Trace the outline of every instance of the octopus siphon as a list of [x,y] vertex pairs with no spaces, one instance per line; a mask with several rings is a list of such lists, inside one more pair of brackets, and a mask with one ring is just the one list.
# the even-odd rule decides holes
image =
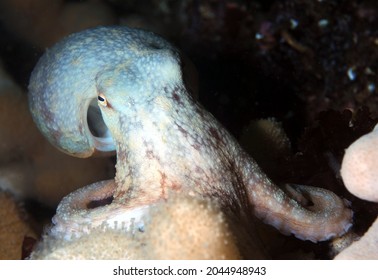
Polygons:
[[149,208],[158,202],[166,200],[174,193],[180,193],[207,198],[215,201],[228,214],[251,217],[255,216],[285,234],[294,234],[297,238],[317,242],[344,234],[351,226],[352,214],[347,202],[330,191],[321,188],[299,185],[290,185],[285,188],[278,187],[267,177],[252,158],[242,149],[234,138],[194,97],[183,75],[186,64],[180,51],[166,40],[151,32],[125,27],[99,27],[70,35],[45,52],[32,72],[29,87],[29,103],[33,118],[40,130],[54,146],[66,153],[80,157],[116,153],[116,174],[114,179],[99,182],[83,187],[63,198],[53,219],[52,235],[62,235],[66,238],[88,232],[94,227],[104,225],[143,228],[143,218]]

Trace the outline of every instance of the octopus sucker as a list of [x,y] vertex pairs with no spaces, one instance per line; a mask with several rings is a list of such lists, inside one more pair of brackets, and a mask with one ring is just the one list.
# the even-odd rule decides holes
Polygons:
[[[107,224],[135,222],[142,227],[144,214],[159,201],[169,199],[171,193],[181,193],[211,199],[217,202],[225,213],[237,214],[244,218],[256,216],[286,234],[292,234],[301,239],[317,242],[342,234],[351,226],[352,212],[340,197],[327,190],[305,186],[295,186],[285,191],[273,184],[256,163],[218,121],[200,104],[192,97],[184,82],[182,55],[178,49],[161,37],[150,32],[126,27],[99,27],[70,35],[54,46],[40,59],[31,76],[29,87],[29,104],[34,119],[44,135],[59,149],[71,155],[86,157],[96,153],[107,153],[113,148],[117,154],[116,175],[115,180],[93,184],[75,192],[63,199],[53,220],[52,234],[69,236],[87,232],[92,228]],[[97,122],[94,130],[83,126]],[[94,113],[88,115],[87,108],[95,108]],[[73,57],[81,58],[72,64]]]

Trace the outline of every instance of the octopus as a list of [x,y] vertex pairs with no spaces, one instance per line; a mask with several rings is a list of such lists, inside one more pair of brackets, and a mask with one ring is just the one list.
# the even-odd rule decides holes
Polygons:
[[234,137],[198,102],[186,81],[184,73],[187,66],[179,50],[160,36],[150,32],[126,27],[115,26],[94,28],[70,35],[45,52],[32,72],[29,87],[29,105],[34,120],[41,131],[54,146],[68,154],[85,158],[93,155],[116,154],[116,174],[114,179],[94,183],[77,190],[62,199],[53,218],[53,225],[50,234],[70,238],[75,235],[80,235],[104,224],[142,229],[144,224],[143,219],[149,208],[161,201],[168,200],[175,193],[208,198],[216,202],[226,214],[237,216],[256,217],[285,234],[292,234],[301,240],[322,241],[344,234],[351,227],[353,214],[349,207],[348,202],[326,189],[301,185],[287,185],[281,188],[274,184],[247,153],[242,149]]

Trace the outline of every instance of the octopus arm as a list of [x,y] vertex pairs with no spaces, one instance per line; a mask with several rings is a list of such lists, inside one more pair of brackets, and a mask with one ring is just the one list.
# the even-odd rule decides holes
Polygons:
[[298,238],[304,240],[309,240],[313,242],[324,241],[336,236],[340,236],[349,230],[352,225],[353,212],[349,208],[349,202],[339,197],[331,191],[325,189],[301,185],[287,185],[285,191],[275,186],[267,177],[257,177],[253,174],[247,184],[247,195],[253,207],[256,216],[268,224],[273,226],[284,234],[293,234]]

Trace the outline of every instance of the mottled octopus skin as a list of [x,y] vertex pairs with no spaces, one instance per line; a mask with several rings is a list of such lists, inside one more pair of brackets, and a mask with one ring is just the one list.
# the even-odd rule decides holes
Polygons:
[[[176,192],[213,198],[228,213],[256,216],[286,234],[292,233],[298,238],[316,242],[340,235],[347,231],[351,225],[352,213],[343,200],[331,192],[324,189],[304,186],[291,186],[285,192],[270,181],[252,158],[243,151],[237,142],[214,117],[197,102],[188,91],[183,83],[181,58],[177,49],[160,37],[150,32],[124,27],[99,27],[69,36],[47,51],[34,69],[29,84],[30,108],[36,123],[52,144],[69,154],[86,157],[96,152],[108,152],[116,149],[117,158],[115,179],[89,185],[65,197],[58,207],[51,234],[68,236],[87,231],[104,223],[129,225],[131,220],[139,226],[143,224],[142,217],[148,207],[161,200],[168,199],[171,193]],[[99,133],[94,137],[87,121],[88,107],[97,97],[103,120],[98,116],[94,119],[108,128],[108,132]],[[310,199],[313,204],[307,207],[296,201],[297,197]],[[99,205],[93,206],[97,200]]]

